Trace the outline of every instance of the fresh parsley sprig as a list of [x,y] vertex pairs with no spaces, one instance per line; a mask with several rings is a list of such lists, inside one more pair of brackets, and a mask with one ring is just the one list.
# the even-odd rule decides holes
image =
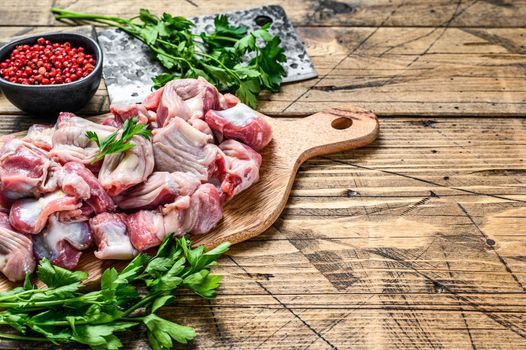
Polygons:
[[225,15],[216,16],[214,20],[214,31],[210,34],[203,32],[195,35],[192,31],[194,24],[186,18],[165,13],[159,17],[152,14],[147,9],[141,9],[138,16],[131,19],[83,13],[55,8],[51,8],[57,20],[89,21],[119,28],[147,44],[158,61],[165,67],[167,71],[153,78],[154,88],[161,87],[171,80],[178,78],[190,78],[203,77],[222,91],[234,92],[243,102],[255,109],[257,102],[257,97],[262,90],[277,92],[285,72],[282,63],[286,61],[279,37],[272,35],[269,31],[271,24],[265,24],[259,29],[249,33],[244,26],[232,26]]
[[228,250],[230,243],[224,243],[209,252],[203,247],[192,249],[190,239],[183,237],[175,240],[167,238],[160,247],[156,255],[152,256],[142,253],[137,256],[120,272],[113,268],[106,269],[102,275],[100,289],[88,292],[82,290],[83,283],[88,277],[86,273],[81,271],[71,271],[52,265],[46,258],[40,261],[37,271],[37,276],[47,287],[38,289],[27,274],[24,286],[0,294],[0,308],[5,308],[0,313],[0,323],[11,327],[19,333],[0,333],[0,338],[36,341],[47,341],[57,344],[74,342],[88,345],[93,349],[118,349],[123,346],[117,334],[142,324],[146,327],[148,340],[154,350],[172,349],[174,341],[185,344],[195,337],[195,331],[190,327],[177,324],[156,314],[160,308],[171,303],[174,299],[174,291],[180,287],[186,288],[205,298],[213,298],[222,276],[210,275],[210,269],[216,262],[217,258]]
[[[137,135],[149,140],[152,134],[152,131],[148,129],[148,125],[144,124],[138,124],[138,118],[136,116],[130,119],[126,119],[121,130],[117,130],[112,133],[103,140],[100,141],[97,134],[92,131],[86,131],[85,135],[91,140],[95,142],[99,148],[99,151],[94,160],[93,163],[99,160],[109,154],[121,153],[135,146],[135,144],[127,142],[134,136]],[[117,139],[119,132],[121,132],[121,137]]]

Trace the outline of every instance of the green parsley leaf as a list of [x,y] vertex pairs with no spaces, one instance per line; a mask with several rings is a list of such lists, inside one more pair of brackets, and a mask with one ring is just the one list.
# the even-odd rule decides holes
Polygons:
[[142,27],[142,28],[140,32],[141,36],[143,37],[145,42],[149,45],[154,44],[158,36],[159,32],[159,28],[158,28],[157,24],[147,24]]
[[168,13],[163,13],[161,20],[162,21],[166,24],[169,29],[176,32],[179,31],[187,31],[191,28],[195,26],[193,22],[190,21],[184,17],[180,16],[175,16],[175,17]]
[[125,274],[133,276],[138,275],[139,272],[145,268],[145,267],[149,262],[152,258],[149,255],[145,254],[139,254],[131,260],[121,273],[121,274]]
[[195,337],[195,332],[193,328],[184,326],[178,324],[159,317],[153,313],[144,318],[144,323],[149,331],[148,336],[150,343],[154,349],[173,349],[173,340],[174,340],[182,344],[186,344]]
[[145,272],[151,275],[160,275],[164,272],[168,270],[173,265],[173,261],[169,258],[157,257],[152,260],[147,266],[145,270]]
[[254,83],[252,84],[244,82],[240,83],[238,88],[235,93],[237,97],[247,105],[252,108],[255,108],[257,104],[256,93],[259,93],[259,87],[258,83]]
[[[55,287],[42,291],[38,293],[34,293],[27,302],[27,305],[32,305],[38,302],[50,301],[52,302],[58,300],[72,298],[75,294],[83,285],[79,282],[72,282],[74,283],[66,284],[61,286]],[[76,272],[82,272],[81,270]]]
[[254,51],[256,47],[256,40],[255,36],[251,33],[242,38],[235,43],[234,47],[237,52],[241,55],[243,55],[249,51]]
[[52,265],[46,258],[42,258],[38,266],[37,273],[38,278],[50,288],[56,288],[84,281],[88,276],[87,272],[79,271],[70,271],[66,269],[56,266]]
[[112,133],[101,142],[98,137],[93,131],[86,131],[85,136],[96,143],[99,148],[99,152],[92,163],[94,163],[101,159],[105,156],[111,154],[115,154],[124,152],[134,147],[134,143],[127,143],[135,136],[140,136],[148,140],[152,135],[152,131],[148,129],[148,125],[138,123],[138,117],[136,116],[130,119],[126,119],[120,131],[120,138],[116,139],[119,134],[119,130],[117,130]]
[[139,18],[145,23],[153,24],[157,24],[158,20],[154,15],[152,15],[148,9],[143,9],[141,8],[139,12]]
[[30,273],[26,273],[24,281],[23,288],[25,290],[32,290],[36,288],[36,287],[31,281],[31,275]]
[[213,298],[215,295],[215,291],[218,287],[223,276],[215,275],[210,275],[208,270],[202,270],[186,277],[183,281],[183,285],[202,297],[205,298]]
[[247,28],[243,26],[239,26],[235,27],[230,25],[227,16],[223,15],[219,15],[214,18],[215,33],[222,35],[229,35],[235,37],[241,37],[245,35],[247,31]]
[[261,75],[260,71],[256,68],[249,66],[244,65],[242,64],[238,64],[233,68],[238,74],[238,75],[244,79],[251,78],[257,78],[261,76]]
[[[182,283],[183,279],[178,275],[183,271],[186,260],[184,257],[182,257],[174,263],[172,267],[164,274],[148,283],[147,284],[152,292],[158,292],[171,290],[176,288]],[[155,277],[156,273],[152,276]]]
[[271,23],[267,23],[258,30],[254,31],[252,34],[255,38],[259,38],[265,41],[266,42],[271,42],[275,37],[270,34],[268,30],[270,29],[271,25]]
[[153,302],[151,312],[154,313],[160,308],[172,302],[174,298],[174,296],[170,295],[165,295],[158,298]]
[[[118,343],[115,341],[116,337],[112,333],[126,330],[131,327],[135,326],[139,323],[133,322],[115,322],[110,324],[92,325],[77,325],[75,328],[75,333],[72,339],[80,343],[92,346],[104,346],[104,348],[112,348],[117,349],[122,345],[119,340]],[[118,344],[118,347],[114,347]]]
[[98,136],[95,132],[91,131],[86,131],[86,135],[88,138],[89,139],[97,144],[98,147],[100,147],[100,142]]
[[17,313],[12,313],[4,311],[0,313],[0,322],[4,323],[12,327],[16,330],[21,333],[25,333],[26,329],[26,323],[28,322],[28,318],[27,314]]
[[51,342],[58,345],[60,343],[65,342],[69,342],[73,341],[73,337],[71,332],[66,329],[58,329],[52,326],[41,326],[37,324],[33,323],[33,319],[31,319],[28,324],[30,328],[34,331],[42,334]]

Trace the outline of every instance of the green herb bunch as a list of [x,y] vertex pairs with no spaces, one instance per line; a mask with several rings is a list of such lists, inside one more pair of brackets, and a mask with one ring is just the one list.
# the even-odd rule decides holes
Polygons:
[[99,290],[88,292],[82,291],[83,283],[87,278],[87,273],[80,271],[71,271],[52,265],[46,258],[40,261],[37,271],[37,276],[47,287],[38,289],[31,281],[31,275],[27,275],[23,286],[0,294],[0,308],[6,309],[0,312],[0,324],[9,325],[21,334],[7,333],[0,333],[1,338],[36,341],[48,341],[56,344],[76,342],[88,345],[93,349],[119,349],[123,345],[116,334],[142,324],[146,327],[148,340],[154,350],[172,349],[174,341],[185,344],[196,336],[193,328],[181,325],[160,317],[156,313],[161,307],[174,301],[174,291],[181,286],[190,290],[204,298],[213,298],[221,280],[221,276],[210,274],[210,270],[219,256],[227,251],[230,244],[225,243],[208,252],[203,246],[192,250],[190,240],[184,237],[174,240],[168,237],[160,247],[156,255],[152,256],[142,253],[137,256],[120,272],[113,268],[106,269],[102,276]]
[[155,89],[176,78],[194,78],[201,76],[217,87],[221,91],[233,92],[245,103],[255,109],[257,102],[256,98],[262,90],[277,92],[285,72],[281,63],[285,62],[286,58],[280,45],[280,38],[269,33],[270,23],[250,33],[242,26],[231,26],[226,16],[221,15],[214,18],[215,30],[210,34],[205,33],[195,34],[191,31],[194,24],[186,18],[165,13],[159,18],[145,9],[141,9],[138,17],[127,19],[116,17],[75,12],[56,8],[51,8],[57,20],[90,21],[119,28],[147,44],[155,56],[168,71],[153,78]]

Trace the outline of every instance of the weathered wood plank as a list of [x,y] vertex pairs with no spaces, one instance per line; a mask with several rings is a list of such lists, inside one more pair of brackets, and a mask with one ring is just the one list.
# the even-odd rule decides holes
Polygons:
[[525,29],[389,28],[348,28],[326,29],[305,27],[298,29],[320,74],[320,78],[285,86],[280,93],[269,96],[261,105],[261,109],[272,115],[298,115],[311,114],[319,109],[340,104],[345,101],[370,109],[380,115],[460,115],[487,116],[524,115],[526,111],[526,101],[525,97],[526,60],[522,43],[526,34]]
[[[330,28],[304,27],[299,29],[321,78],[283,86],[281,93],[261,96],[260,110],[264,113],[276,116],[296,115],[301,116],[313,114],[325,108],[350,103],[372,110],[378,115],[483,116],[521,116],[526,114],[526,49],[523,44],[526,36],[526,29],[396,28]],[[81,111],[85,114],[98,114],[108,111],[109,105],[105,88],[102,84],[94,99]],[[53,27],[26,28],[20,27],[0,27],[0,42],[16,34],[50,31]],[[0,94],[0,113],[21,113]]]
[[[439,26],[448,25],[454,27],[523,27],[526,13],[526,0],[470,0],[466,1],[444,0],[426,0],[422,1],[388,0],[367,1],[357,0],[340,1],[334,0],[276,0],[271,3],[282,5],[295,25],[336,26]],[[268,1],[260,0],[243,3],[231,0],[223,1],[188,0],[175,2],[166,0],[145,3],[138,0],[113,2],[102,5],[97,0],[84,0],[28,1],[21,3],[11,0],[7,0],[0,15],[0,24],[5,25],[56,25],[60,23],[53,20],[49,12],[52,5],[58,7],[78,11],[130,17],[137,15],[139,8],[146,7],[156,13],[169,12],[186,16],[196,16],[259,6],[268,4]]]
[[42,25],[46,25],[54,20],[49,10],[53,5],[53,0],[26,1],[8,0],[2,0],[2,11],[0,11],[0,26],[19,25],[29,26]]

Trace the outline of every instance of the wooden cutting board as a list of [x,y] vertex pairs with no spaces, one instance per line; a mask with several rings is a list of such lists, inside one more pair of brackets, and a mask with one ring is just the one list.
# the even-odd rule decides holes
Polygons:
[[[361,147],[375,140],[379,132],[378,120],[374,114],[361,108],[350,105],[345,105],[340,107],[326,110],[305,118],[290,120],[286,118],[267,118],[273,129],[273,140],[262,152],[263,161],[260,171],[260,181],[252,187],[235,197],[224,208],[224,218],[212,232],[194,240],[195,245],[204,245],[210,248],[228,240],[233,244],[247,240],[260,234],[270,227],[279,216],[285,206],[299,166],[308,159],[313,157]],[[85,252],[82,257],[78,269],[89,272],[89,282],[98,282],[104,269],[111,266],[124,266],[127,262],[117,261],[105,261],[96,259],[92,252]],[[10,289],[16,285],[8,281],[2,276],[0,280],[0,290]],[[1,142],[11,135],[0,136]],[[106,116],[91,118],[100,121]],[[14,134],[24,136],[25,132]]]

